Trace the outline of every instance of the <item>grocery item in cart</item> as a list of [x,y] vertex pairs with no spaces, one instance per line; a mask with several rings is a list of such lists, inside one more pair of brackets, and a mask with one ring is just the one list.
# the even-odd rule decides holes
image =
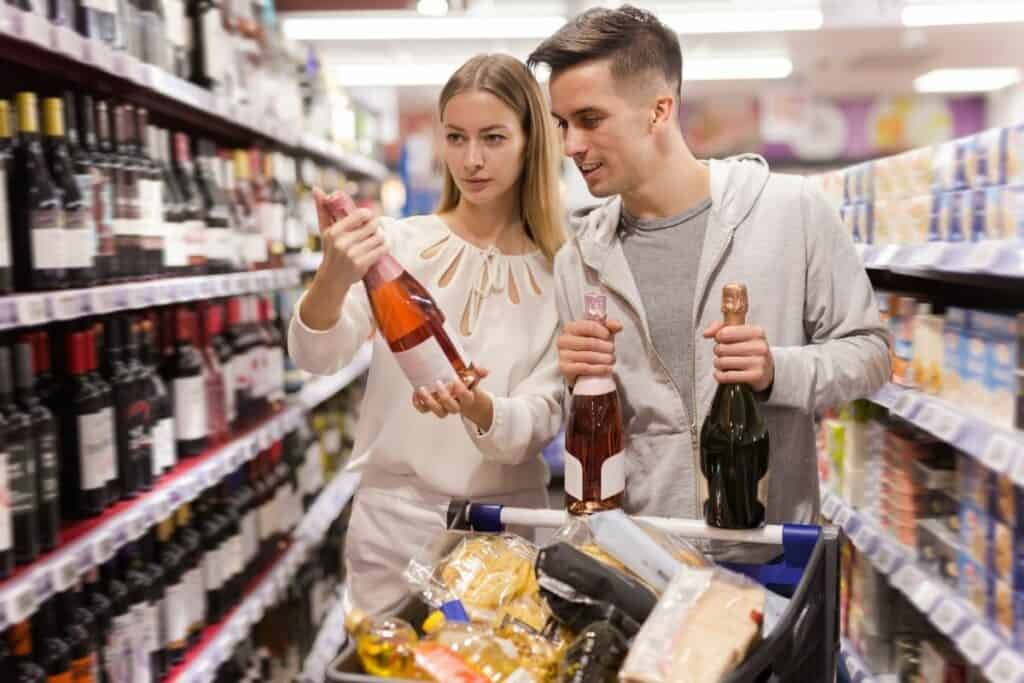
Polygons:
[[445,647],[471,668],[484,675],[492,683],[536,683],[534,677],[521,663],[518,650],[513,643],[503,638],[487,627],[466,622],[448,621],[424,639],[428,643],[436,643]]
[[372,675],[393,678],[423,678],[417,670],[414,658],[414,650],[418,642],[418,637],[412,626],[403,620],[396,617],[374,617],[354,608],[346,616],[346,629],[356,641],[357,652],[364,669]]
[[740,664],[760,638],[765,604],[765,590],[749,579],[718,567],[709,569],[688,569],[678,573],[637,635],[619,675],[619,680],[625,683],[714,683]]
[[629,648],[628,641],[617,625],[621,612],[611,606],[606,613],[607,618],[593,623],[582,631],[569,647],[559,667],[559,683],[617,683],[620,666]]

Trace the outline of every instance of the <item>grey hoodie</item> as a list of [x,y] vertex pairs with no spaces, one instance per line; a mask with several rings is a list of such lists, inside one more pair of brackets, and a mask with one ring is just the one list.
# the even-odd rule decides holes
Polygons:
[[[634,514],[699,518],[706,488],[698,462],[698,434],[717,387],[713,374],[713,340],[704,339],[701,331],[720,318],[721,287],[732,280],[746,283],[751,297],[747,322],[764,327],[775,364],[775,382],[762,410],[769,427],[771,453],[766,485],[769,522],[816,522],[820,504],[813,419],[815,410],[871,394],[885,383],[890,374],[886,328],[881,325],[870,282],[836,211],[813,185],[801,177],[770,173],[763,158],[749,155],[710,163],[711,210],[694,292],[680,292],[679,296],[693,296],[694,326],[678,332],[693,335],[694,386],[676,387],[652,343],[644,307],[617,234],[621,203],[619,196],[573,214],[574,233],[555,259],[556,300],[562,322],[581,319],[584,291],[601,288],[608,294],[608,317],[620,320],[625,328],[616,338],[616,379],[623,406],[627,464],[625,509]],[[680,392],[692,392],[698,415],[689,415]]]

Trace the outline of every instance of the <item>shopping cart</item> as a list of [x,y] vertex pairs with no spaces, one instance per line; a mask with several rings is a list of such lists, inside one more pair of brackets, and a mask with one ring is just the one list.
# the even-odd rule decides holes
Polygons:
[[[748,576],[775,592],[790,598],[789,604],[775,626],[740,666],[723,679],[723,683],[755,683],[768,682],[831,683],[835,680],[839,649],[839,560],[840,532],[839,527],[790,524],[770,525],[754,530],[723,530],[709,527],[701,521],[650,517],[636,517],[640,520],[665,531],[694,539],[781,546],[782,555],[770,563],[722,563],[727,567]],[[558,528],[567,522],[566,512],[558,510],[536,510],[454,500],[447,510],[448,529],[489,533],[503,531],[505,527]],[[368,683],[386,680],[361,673],[354,642],[350,640],[328,669],[327,680],[333,683]],[[410,598],[396,613],[414,624],[422,623],[428,609],[420,600]]]

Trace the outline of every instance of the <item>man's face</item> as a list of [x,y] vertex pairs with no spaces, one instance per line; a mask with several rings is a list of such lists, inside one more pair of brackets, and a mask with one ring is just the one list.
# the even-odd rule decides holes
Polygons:
[[648,168],[652,144],[650,124],[651,109],[642,102],[642,96],[628,94],[629,84],[615,81],[607,59],[580,64],[559,73],[549,82],[552,110],[563,136],[566,155],[572,158],[581,172],[591,194],[598,197],[627,193],[655,169]]

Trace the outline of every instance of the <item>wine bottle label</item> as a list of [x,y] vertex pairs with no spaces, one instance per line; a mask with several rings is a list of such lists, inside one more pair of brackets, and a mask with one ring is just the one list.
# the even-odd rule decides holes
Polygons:
[[184,221],[184,238],[185,250],[189,264],[206,258],[206,226],[204,222],[200,220]]
[[239,532],[232,536],[229,552],[232,574],[236,576],[241,574],[245,567],[244,558],[243,540],[241,531],[239,527]]
[[47,428],[36,434],[35,447],[38,454],[39,472],[39,492],[43,502],[52,502],[58,499],[59,493],[59,469],[57,447],[57,439],[55,429]]
[[220,546],[207,552],[204,556],[202,562],[202,578],[205,589],[208,592],[217,590],[221,588],[223,580],[220,563]]
[[187,246],[185,242],[185,237],[187,226],[186,222],[179,221],[164,223],[164,247],[163,264],[165,268],[185,268],[188,264]]
[[202,575],[201,568],[197,566],[187,572],[185,583],[186,586],[185,597],[189,613],[189,626],[198,624],[205,620],[206,613],[205,592],[205,587]]
[[135,604],[131,609],[133,623],[131,633],[132,643],[132,681],[151,681],[150,667],[149,635],[149,618],[148,613],[149,609],[146,602]]
[[[605,500],[623,492],[625,487],[625,455],[622,451],[605,459],[601,466],[600,478],[601,484],[601,500]],[[564,450],[564,482],[565,492],[577,500],[584,500],[585,464],[570,451]]]
[[159,229],[163,219],[163,187],[162,182],[148,179],[140,179],[138,183],[139,191],[140,217],[145,223],[144,234],[154,236],[160,234]]
[[259,526],[257,517],[257,513],[254,509],[250,509],[250,511],[246,514],[244,524],[244,534],[246,549],[245,555],[247,564],[251,563],[258,555],[260,539],[259,536]]
[[285,244],[288,249],[300,249],[304,246],[306,237],[305,228],[300,220],[290,213],[285,220]]
[[144,458],[149,452],[151,448],[151,432],[147,432],[146,418],[150,413],[150,407],[147,400],[135,400],[128,408],[127,413],[128,443],[133,459]]
[[587,376],[578,379],[572,391],[573,395],[588,396],[601,396],[612,393],[616,391],[616,385],[613,377],[603,376],[599,377]]
[[285,362],[283,349],[276,347],[271,348],[267,355],[268,359],[268,367],[267,371],[268,379],[268,395],[273,400],[280,400],[284,398],[284,368]]
[[165,636],[165,646],[169,649],[180,649],[184,647],[188,632],[191,611],[187,604],[185,594],[186,590],[183,584],[180,582],[167,588],[162,614],[163,626],[163,632]]
[[103,409],[100,413],[101,417],[99,421],[100,426],[107,430],[105,436],[109,445],[103,452],[109,456],[99,459],[98,466],[102,468],[102,472],[106,482],[110,482],[115,481],[118,477],[117,453],[116,448],[116,426],[115,415],[113,407],[109,406]]
[[11,264],[9,213],[7,191],[7,173],[4,165],[0,163],[0,267],[9,267]]
[[95,11],[113,15],[117,14],[117,0],[82,0],[82,4],[86,7]]
[[260,232],[265,240],[276,241],[283,241],[284,221],[284,207],[279,204],[268,202],[264,202],[259,205],[258,212],[258,220],[260,228]]
[[11,497],[8,474],[8,456],[6,451],[0,449],[0,552],[9,551],[12,545]]
[[112,257],[116,255],[116,245],[114,239],[114,230],[113,226],[115,201],[114,186],[108,174],[102,173],[96,185],[96,193],[94,199],[98,206],[94,207],[94,215],[96,219],[97,239],[97,252],[102,255]]
[[249,374],[251,381],[251,392],[254,398],[264,398],[267,394],[267,356],[265,347],[261,345],[255,347],[249,351],[248,356],[250,365]]
[[220,261],[233,261],[235,257],[237,247],[236,240],[236,235],[233,229],[225,227],[218,227],[216,228],[208,228],[206,232],[206,255],[208,259]]
[[31,443],[21,439],[8,441],[6,446],[8,459],[8,476],[12,513],[17,514],[34,514],[37,507],[37,502],[36,498],[37,490],[35,457]]
[[207,436],[207,414],[203,378],[201,374],[194,377],[174,379],[172,383],[173,407],[176,437],[177,441],[189,441],[203,438]]
[[174,422],[173,418],[164,418],[157,421],[153,428],[152,440],[153,444],[153,474],[157,477],[165,468],[174,467],[176,456]]
[[112,222],[113,232],[115,236],[123,238],[137,238],[141,236],[146,232],[145,221],[140,218],[115,218]]
[[111,479],[116,477],[114,436],[113,431],[113,418],[108,408],[102,411],[78,416],[77,423],[79,435],[79,461],[81,477],[80,488],[85,491],[92,491],[102,488]]
[[435,337],[430,336],[409,350],[394,352],[394,357],[415,390],[421,387],[433,387],[439,380],[447,384],[457,379],[454,368]]
[[235,365],[232,358],[221,366],[225,396],[225,418],[229,424],[234,422],[237,417],[237,403],[235,375]]
[[243,235],[243,258],[246,264],[252,265],[264,263],[268,260],[269,254],[266,239],[260,234],[254,233]]
[[186,36],[185,9],[184,3],[180,0],[164,0],[165,29],[165,33],[167,40],[172,46],[181,48],[187,44]]
[[[244,394],[251,393],[251,361],[249,357],[249,352],[244,352],[233,356],[230,362],[232,370],[232,376],[237,392]],[[238,401],[236,399],[236,411]]]
[[96,235],[94,227],[84,208],[65,211],[64,247],[67,253],[67,268],[92,268],[96,249]]
[[133,679],[134,663],[134,640],[131,635],[134,623],[130,612],[114,618],[108,637],[108,641],[104,657],[107,668],[108,683],[131,683]]
[[32,257],[32,265],[34,270],[62,269],[67,267],[66,263],[68,258],[64,238],[64,214],[62,209],[56,208],[34,209],[29,212],[29,223],[31,227]]
[[82,202],[82,206],[86,216],[86,227],[92,229],[95,236],[98,221],[97,216],[97,193],[98,189],[97,185],[98,175],[91,172],[76,174],[74,177],[75,182],[78,187]]

